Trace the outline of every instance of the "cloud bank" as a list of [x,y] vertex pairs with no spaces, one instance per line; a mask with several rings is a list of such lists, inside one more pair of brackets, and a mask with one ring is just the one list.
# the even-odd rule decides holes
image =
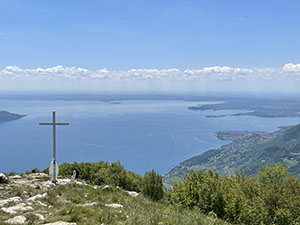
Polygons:
[[0,71],[0,86],[2,90],[43,90],[47,91],[51,90],[86,91],[105,91],[110,90],[114,91],[141,90],[152,91],[175,90],[204,91],[210,89],[224,89],[243,90],[247,89],[268,90],[276,89],[283,90],[300,90],[300,64],[287,63],[282,68],[234,68],[226,66],[216,66],[197,69],[182,70],[174,68],[168,69],[136,69],[115,71],[104,68],[94,71],[78,67],[70,67],[58,66],[47,68],[24,69],[17,66],[8,66]]

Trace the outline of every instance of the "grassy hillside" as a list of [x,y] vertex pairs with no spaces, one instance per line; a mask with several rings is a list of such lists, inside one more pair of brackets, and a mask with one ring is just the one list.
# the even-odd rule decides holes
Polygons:
[[287,128],[281,128],[279,131],[271,133],[261,132],[220,132],[216,134],[220,139],[231,140],[232,143],[222,146],[220,148],[208,151],[198,156],[196,156],[181,163],[166,175],[166,179],[170,182],[175,179],[182,178],[191,169],[199,169],[216,171],[222,175],[231,175],[238,171],[243,172],[247,175],[256,175],[260,165],[273,165],[277,163],[280,163],[287,167],[290,173],[296,175],[300,175],[300,124],[295,126]]
[[[109,188],[103,188],[104,184],[100,186],[88,185],[82,182],[71,183],[69,179],[60,179],[56,186],[49,182],[46,174],[24,174],[20,177],[16,177],[10,176],[10,183],[6,184],[0,184],[0,224],[6,224],[4,221],[20,216],[24,216],[26,220],[25,224],[43,224],[61,221],[85,225],[89,224],[93,225],[100,224],[126,224],[130,225],[157,224],[212,224],[228,224],[216,218],[205,216],[197,209],[191,210],[188,209],[184,210],[163,202],[155,202],[140,195],[136,197],[130,195],[129,191],[113,186],[109,186]],[[15,209],[15,213],[8,212]],[[10,202],[6,200],[12,199],[14,197]]]

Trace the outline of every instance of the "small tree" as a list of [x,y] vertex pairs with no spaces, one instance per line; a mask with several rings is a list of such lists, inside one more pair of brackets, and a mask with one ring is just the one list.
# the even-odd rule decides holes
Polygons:
[[144,176],[144,179],[143,194],[146,196],[150,197],[152,200],[157,201],[161,199],[162,199],[164,191],[163,188],[162,177],[153,170],[150,172],[146,172]]

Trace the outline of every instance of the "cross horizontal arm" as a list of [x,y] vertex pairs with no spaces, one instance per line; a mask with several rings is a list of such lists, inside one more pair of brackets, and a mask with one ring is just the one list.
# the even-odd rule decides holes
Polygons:
[[69,125],[69,123],[55,123],[55,125]]
[[69,125],[69,123],[38,123],[41,125]]

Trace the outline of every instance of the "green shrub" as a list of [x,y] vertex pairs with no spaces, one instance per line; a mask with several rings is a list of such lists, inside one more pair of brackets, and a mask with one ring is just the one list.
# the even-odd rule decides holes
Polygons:
[[164,192],[163,188],[162,177],[153,170],[150,172],[146,172],[144,176],[144,179],[143,194],[146,196],[150,197],[152,200],[157,201],[163,198],[163,194]]
[[124,189],[132,191],[136,191],[141,192],[143,183],[143,178],[139,175],[129,171],[125,170],[123,166],[118,162],[109,163],[102,161],[98,162],[88,163],[83,162],[81,163],[74,162],[74,164],[64,163],[59,166],[60,175],[65,176],[70,176],[75,168],[79,169],[81,179],[85,180],[90,183],[97,185],[111,185],[118,186]]
[[169,192],[169,196],[170,202],[184,208],[195,208],[206,213],[215,212],[217,216],[233,223],[246,224],[299,224],[300,214],[300,181],[298,177],[290,176],[286,168],[279,164],[272,167],[268,166],[264,168],[260,168],[257,178],[253,177],[247,177],[242,173],[238,173],[234,176],[228,177],[219,177],[217,173],[200,171],[192,171],[181,181],[174,184],[173,191]]
[[171,200],[173,203],[181,205],[181,206],[190,208],[197,207],[202,211],[206,213],[215,212],[219,217],[223,217],[224,211],[224,199],[222,191],[222,181],[223,179],[219,177],[217,173],[210,171],[207,173],[201,170],[196,172],[192,169],[184,179],[184,181],[177,182],[174,186],[174,190],[171,196]]

